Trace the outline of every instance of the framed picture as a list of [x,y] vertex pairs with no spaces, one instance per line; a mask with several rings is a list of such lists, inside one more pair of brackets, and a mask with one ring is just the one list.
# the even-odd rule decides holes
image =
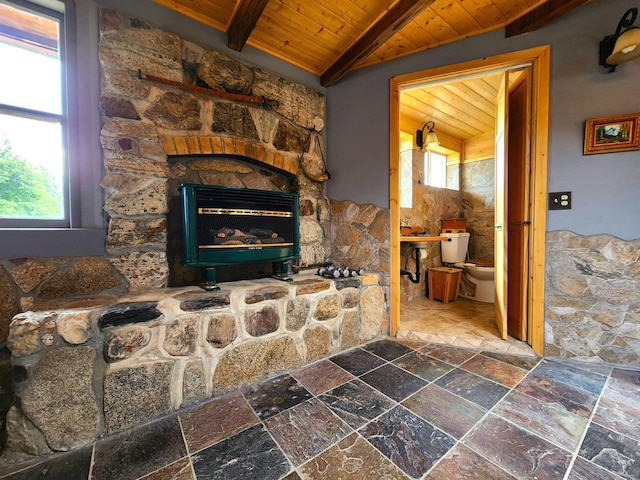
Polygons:
[[584,155],[593,154],[617,152],[635,150],[640,150],[640,113],[636,113],[614,116],[602,117],[587,119],[585,127]]

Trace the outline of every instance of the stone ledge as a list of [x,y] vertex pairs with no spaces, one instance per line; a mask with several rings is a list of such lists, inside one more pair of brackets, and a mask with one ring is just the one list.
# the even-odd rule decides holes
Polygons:
[[[27,373],[16,384],[17,400],[11,409],[23,420],[7,426],[9,439],[43,437],[52,450],[63,450],[89,443],[99,436],[131,428],[185,406],[223,394],[238,387],[299,367],[379,337],[386,317],[383,289],[376,282],[376,275],[330,280],[305,272],[293,276],[294,282],[285,282],[269,279],[223,283],[219,292],[205,292],[197,287],[152,290],[121,296],[106,304],[20,313],[11,322],[9,338],[13,366]],[[64,406],[58,415],[50,415],[44,420],[36,415],[37,409],[28,400],[35,398],[47,405]],[[83,425],[83,435],[70,435],[65,424]],[[41,380],[58,378],[62,371],[65,378],[58,392],[54,382]],[[64,358],[89,358],[62,365]]]

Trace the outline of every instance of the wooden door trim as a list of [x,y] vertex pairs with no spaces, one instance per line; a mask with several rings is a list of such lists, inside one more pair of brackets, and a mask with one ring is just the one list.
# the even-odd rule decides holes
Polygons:
[[512,69],[529,63],[532,67],[532,136],[531,223],[530,232],[531,246],[529,254],[530,295],[529,302],[529,342],[535,352],[542,357],[544,349],[544,277],[545,257],[548,133],[550,60],[550,48],[548,45],[529,49],[397,76],[390,79],[390,228],[391,254],[390,269],[390,335],[396,335],[400,318],[400,273],[399,142],[399,115],[400,111],[399,96],[401,88],[434,81],[451,80],[467,74],[479,74],[501,69]]

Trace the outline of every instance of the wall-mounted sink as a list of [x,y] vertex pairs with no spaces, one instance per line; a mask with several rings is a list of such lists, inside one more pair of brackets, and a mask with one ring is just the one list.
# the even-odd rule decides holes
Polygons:
[[433,242],[437,242],[448,239],[447,237],[439,235],[411,235],[409,236],[401,236],[400,239],[401,243],[407,244],[409,246],[413,248],[423,248],[427,247],[429,243]]

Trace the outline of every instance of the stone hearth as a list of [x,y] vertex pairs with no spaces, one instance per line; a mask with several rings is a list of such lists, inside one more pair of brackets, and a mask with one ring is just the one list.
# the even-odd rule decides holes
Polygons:
[[160,289],[143,294],[122,296],[114,303],[91,308],[61,309],[20,314],[12,321],[9,340],[16,381],[16,394],[22,401],[12,406],[7,416],[7,452],[35,455],[66,450],[90,443],[99,436],[138,426],[185,406],[217,396],[243,385],[295,368],[378,337],[386,320],[383,289],[379,286],[377,276],[370,274],[342,279],[324,279],[310,273],[300,273],[291,284],[271,279],[225,283],[219,292],[205,292],[196,287]]

